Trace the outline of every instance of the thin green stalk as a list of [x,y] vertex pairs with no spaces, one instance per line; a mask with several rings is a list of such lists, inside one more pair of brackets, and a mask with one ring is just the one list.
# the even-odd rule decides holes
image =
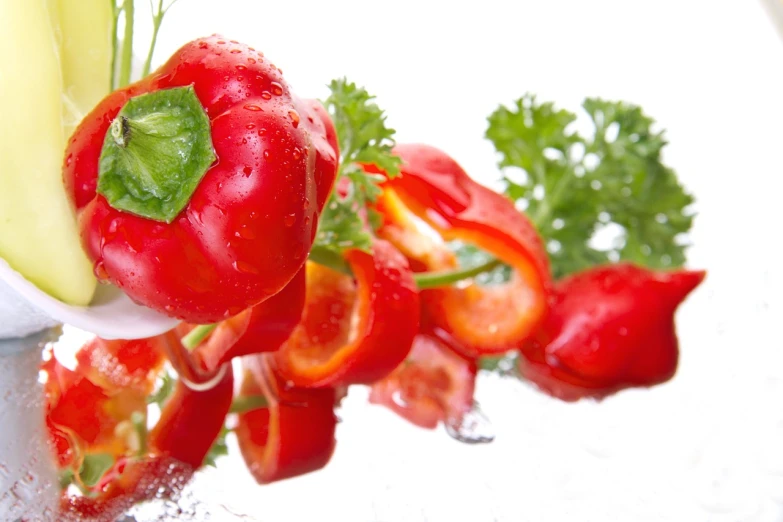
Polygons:
[[239,414],[258,409],[268,407],[268,402],[263,395],[255,395],[251,396],[241,396],[237,397],[232,401],[229,412]]
[[122,50],[118,87],[124,87],[130,83],[131,75],[133,47],[134,11],[134,0],[123,0],[123,7],[125,18],[125,26]]
[[[462,280],[470,278],[492,270],[503,264],[500,260],[493,258],[483,264],[463,269],[443,271],[417,273],[413,275],[419,290],[448,286]],[[340,254],[327,248],[314,245],[308,259],[311,261],[347,275],[352,275],[351,268]]]
[[472,267],[456,270],[425,272],[413,274],[417,285],[420,290],[448,286],[465,279],[471,278],[492,270],[504,264],[498,259],[494,258],[482,264]]
[[147,423],[147,418],[146,413],[142,413],[136,410],[131,416],[131,421],[139,441],[139,448],[137,454],[140,456],[144,456],[147,452],[147,440],[148,436]]
[[182,338],[182,343],[187,349],[191,351],[197,347],[218,325],[218,323],[197,326]]
[[[152,61],[159,31],[165,12],[163,8],[163,0],[159,0],[157,10],[153,10],[153,28],[151,41],[147,56],[142,71],[142,77],[146,77],[150,73]],[[153,7],[152,2],[150,2],[151,10]]]
[[119,17],[123,9],[117,6],[116,0],[109,0],[112,10],[113,23],[112,24],[112,52],[110,74],[110,93],[117,89],[117,56],[119,49],[119,44],[118,33],[117,35]]

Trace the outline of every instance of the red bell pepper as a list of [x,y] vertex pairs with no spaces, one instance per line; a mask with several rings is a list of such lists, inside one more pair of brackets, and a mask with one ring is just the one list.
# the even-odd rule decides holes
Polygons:
[[447,241],[458,240],[475,245],[512,267],[515,276],[505,285],[485,286],[465,281],[458,285],[422,291],[423,322],[455,338],[467,355],[474,357],[505,352],[516,347],[538,327],[546,312],[546,299],[551,283],[547,256],[541,240],[532,224],[508,199],[473,181],[455,161],[440,150],[425,145],[399,145],[393,150],[403,161],[401,175],[386,182],[379,207],[386,221],[378,234],[394,243],[409,258],[415,271],[453,270],[458,267],[456,257],[443,245],[436,244],[420,232],[411,214],[423,220]]
[[337,420],[333,410],[336,400],[335,390],[330,388],[312,389],[289,387],[273,370],[266,355],[247,357],[243,364],[246,368],[241,387],[240,396],[254,396],[262,394],[267,398],[268,406],[240,414],[235,431],[241,452],[249,470],[259,484],[264,484],[296,476],[320,469],[326,465],[332,456],[335,445],[335,432]]
[[279,292],[303,266],[315,237],[319,214],[335,179],[337,159],[335,132],[325,111],[313,101],[301,101],[290,91],[279,70],[260,53],[244,45],[215,36],[188,43],[176,52],[159,70],[139,82],[109,95],[84,119],[69,142],[64,161],[64,178],[67,191],[78,211],[82,241],[100,280],[115,284],[137,302],[192,323],[212,323],[233,316]]
[[423,428],[433,429],[441,422],[451,422],[458,424],[463,415],[472,410],[477,367],[475,362],[460,355],[449,348],[433,335],[420,334],[416,338],[409,356],[392,374],[372,385],[369,402],[385,406],[412,423]]
[[681,270],[660,272],[624,263],[593,268],[567,277],[556,284],[548,317],[538,333],[521,346],[520,373],[550,395],[570,402],[585,397],[601,398],[625,388],[637,386],[650,386],[667,381],[675,374],[678,361],[678,344],[673,317],[677,307],[705,277],[705,272]]
[[348,251],[345,256],[355,279],[319,265],[308,263],[306,304],[301,321],[290,337],[273,356],[277,371],[286,379],[299,386],[336,386],[361,383],[370,383],[389,374],[407,356],[419,325],[419,303],[417,290],[407,260],[388,242],[378,239],[373,246],[371,254],[357,249]]

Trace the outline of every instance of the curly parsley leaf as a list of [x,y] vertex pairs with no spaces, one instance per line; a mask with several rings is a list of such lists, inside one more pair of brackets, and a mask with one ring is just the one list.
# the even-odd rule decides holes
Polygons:
[[372,229],[376,229],[380,222],[375,212],[368,208],[382,192],[379,186],[383,176],[366,172],[361,168],[361,164],[371,164],[386,172],[391,178],[399,174],[401,160],[392,153],[395,130],[387,127],[385,114],[366,90],[345,79],[332,80],[330,87],[331,95],[323,102],[335,125],[340,147],[340,164],[335,185],[339,190],[334,190],[321,216],[315,246],[338,252],[351,248],[369,249],[371,244],[371,232],[365,224],[365,218]]
[[[666,144],[663,133],[652,130],[654,122],[635,105],[592,98],[585,99],[583,107],[594,127],[593,135],[583,136],[572,130],[577,116],[548,102],[539,104],[534,95],[526,94],[509,108],[502,106],[490,116],[486,136],[498,150],[507,193],[530,217],[546,239],[555,278],[604,262],[628,260],[653,268],[668,268],[682,265],[685,261],[686,235],[692,224],[693,216],[689,209],[693,199],[680,184],[673,170],[661,163],[661,151]],[[610,237],[609,246],[596,244],[599,236]]]

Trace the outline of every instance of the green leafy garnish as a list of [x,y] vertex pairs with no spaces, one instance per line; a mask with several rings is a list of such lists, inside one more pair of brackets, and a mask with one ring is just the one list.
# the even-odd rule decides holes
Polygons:
[[496,356],[487,356],[479,358],[479,369],[504,375],[517,375],[516,372],[518,366],[519,354],[516,352],[510,352],[505,354]]
[[386,126],[386,117],[367,91],[344,79],[332,80],[329,86],[331,94],[323,103],[334,121],[340,148],[340,164],[335,185],[346,192],[342,195],[335,190],[328,201],[321,217],[315,244],[316,249],[328,249],[338,253],[350,248],[370,249],[371,233],[365,224],[364,218],[373,230],[381,224],[376,213],[368,208],[382,192],[378,184],[384,179],[382,175],[365,172],[361,165],[366,164],[375,165],[392,177],[398,175],[401,160],[392,154],[394,130]]
[[100,454],[89,454],[84,457],[79,473],[79,479],[86,487],[94,487],[115,464],[115,460],[112,455],[99,453]]
[[175,379],[166,371],[159,380],[160,381],[156,390],[152,395],[148,396],[146,400],[147,404],[156,404],[162,408],[164,404],[172,393],[175,382]]
[[228,447],[226,441],[226,437],[232,430],[228,428],[224,425],[221,429],[220,433],[205,457],[203,464],[205,466],[209,466],[216,467],[216,460],[220,457],[228,455]]
[[[501,157],[499,165],[503,171],[507,194],[528,214],[546,240],[555,278],[601,263],[627,260],[652,268],[670,268],[680,266],[685,262],[686,235],[692,224],[693,216],[689,209],[693,199],[683,188],[672,169],[663,164],[660,153],[666,142],[662,133],[653,130],[654,121],[635,105],[592,98],[585,99],[583,107],[595,127],[592,135],[582,136],[571,128],[577,116],[550,103],[539,103],[533,95],[527,94],[515,102],[512,108],[501,107],[490,116],[486,137],[493,142]],[[610,246],[603,247],[594,243],[603,234],[614,235]]]

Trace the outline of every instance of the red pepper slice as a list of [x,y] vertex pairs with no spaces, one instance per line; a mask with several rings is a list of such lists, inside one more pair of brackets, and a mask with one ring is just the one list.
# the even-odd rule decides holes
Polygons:
[[335,432],[337,420],[333,411],[336,399],[335,390],[330,388],[314,389],[288,387],[273,371],[266,356],[253,356],[242,362],[246,367],[241,387],[240,396],[265,395],[269,407],[257,409],[241,414],[235,431],[241,452],[249,470],[258,483],[262,484],[293,477],[320,469],[326,465],[332,456],[335,445]]
[[567,401],[573,401],[585,397],[601,398],[628,387],[655,385],[669,380],[675,373],[678,361],[678,344],[673,317],[677,307],[705,277],[705,271],[654,271],[625,263],[593,268],[567,277],[556,284],[549,315],[540,331],[521,347],[520,373],[548,394]]
[[[159,487],[167,495],[177,492],[201,465],[223,426],[233,398],[233,372],[230,365],[225,365],[217,384],[204,391],[195,391],[179,381],[174,391],[163,407],[160,418],[147,437],[148,454],[140,459],[119,459],[91,497],[73,497],[64,493],[61,503],[61,512],[84,517],[96,517],[101,520],[112,520],[134,504],[160,495]],[[196,363],[200,366],[200,355],[198,349],[194,353]],[[170,335],[165,342],[171,342]]]
[[385,406],[412,423],[423,428],[433,429],[441,422],[456,421],[472,409],[477,367],[475,362],[464,357],[451,350],[438,339],[430,335],[420,334],[415,339],[410,355],[391,375],[372,385],[369,402]]
[[173,458],[195,468],[200,467],[223,426],[225,418],[229,411],[233,397],[233,371],[230,365],[226,365],[223,376],[216,385],[207,390],[197,391],[185,385],[182,381],[178,381],[172,396],[165,403],[159,421],[149,435],[148,443],[153,453],[160,456]]
[[[206,372],[213,372],[234,358],[246,355],[277,350],[289,337],[301,318],[305,302],[306,282],[305,266],[301,268],[297,275],[282,291],[263,302],[221,323],[199,348],[200,357]],[[191,329],[193,325],[178,327],[177,332],[182,335]]]
[[458,265],[456,258],[442,246],[435,245],[419,232],[411,214],[424,221],[446,240],[460,240],[477,246],[513,268],[514,275],[506,285],[486,286],[468,282],[453,286],[422,291],[423,321],[455,338],[468,355],[474,357],[505,352],[516,347],[538,327],[546,311],[546,299],[551,283],[547,256],[541,240],[532,224],[508,199],[473,181],[455,161],[439,149],[422,145],[399,145],[393,150],[404,162],[399,176],[387,182],[379,207],[386,221],[379,235],[391,241],[410,258],[415,271],[454,270]]
[[274,355],[276,370],[285,378],[299,386],[334,386],[372,382],[389,374],[407,355],[419,325],[419,303],[417,290],[407,260],[388,242],[379,239],[372,247],[372,254],[359,250],[349,250],[345,255],[355,277],[355,284],[352,278],[325,267],[309,263],[307,270],[307,297],[302,319],[289,338]]
[[77,437],[79,443],[93,447],[111,444],[115,438],[114,431],[118,423],[129,417],[128,410],[134,411],[140,405],[146,407],[143,396],[139,399],[128,394],[114,394],[98,386],[82,375],[65,367],[53,357],[42,366],[43,371],[48,375],[44,388],[47,407],[47,423],[51,428],[51,436],[67,434],[71,437]]
[[160,336],[145,339],[131,340],[107,340],[97,337],[91,340],[76,353],[77,364],[77,371],[95,383],[106,389],[116,389],[131,388],[146,396],[151,393],[156,377],[165,361],[165,353],[162,340]]
[[[100,279],[115,284],[136,301],[168,315],[199,324],[218,322],[237,314],[281,291],[302,267],[315,237],[319,214],[333,184],[337,162],[335,133],[327,114],[312,101],[302,101],[291,93],[279,70],[254,49],[216,36],[192,41],[177,51],[160,69],[142,81],[109,95],[82,121],[68,145],[63,168],[66,190],[78,210],[82,241]],[[191,85],[208,118],[212,145],[218,159],[208,169],[185,206],[170,224],[113,208],[96,189],[105,137],[119,112],[132,97]]]

